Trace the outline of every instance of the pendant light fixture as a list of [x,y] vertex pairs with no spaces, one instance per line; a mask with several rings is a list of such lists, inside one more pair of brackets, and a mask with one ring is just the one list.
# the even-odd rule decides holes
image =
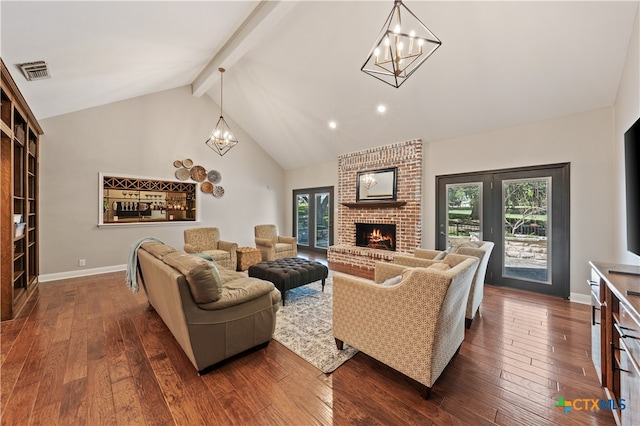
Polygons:
[[223,77],[225,70],[224,68],[218,68],[219,72],[221,73],[220,80],[221,84],[220,105],[220,110],[221,110],[219,119],[208,140],[205,142],[207,146],[216,151],[221,157],[225,154],[234,146],[238,143],[238,141],[231,131],[223,116]]
[[396,88],[400,87],[415,71],[443,43],[399,0],[395,0],[393,8],[371,50],[368,57],[361,70],[366,73]]

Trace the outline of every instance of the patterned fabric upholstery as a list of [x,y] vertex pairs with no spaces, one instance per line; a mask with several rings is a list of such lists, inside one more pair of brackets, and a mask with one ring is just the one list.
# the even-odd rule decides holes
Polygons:
[[238,247],[238,243],[229,242],[220,240],[220,233],[218,228],[214,227],[202,227],[200,228],[192,228],[184,230],[184,251],[191,254],[198,253],[203,253],[212,257],[218,266],[233,270],[236,270],[237,262],[237,256],[236,251]]
[[[450,253],[461,255],[472,256],[478,258],[480,262],[471,286],[465,315],[466,321],[466,327],[469,328],[478,310],[483,298],[483,293],[487,267],[490,256],[494,246],[494,243],[490,241],[479,241],[460,244],[451,248]],[[426,267],[438,261],[443,261],[438,259],[446,259],[449,253],[435,250],[419,249],[415,249],[413,256],[409,255],[395,255],[393,263],[413,267]]]
[[333,280],[333,332],[335,338],[361,351],[426,386],[428,396],[431,387],[459,348],[464,338],[464,308],[471,283],[479,261],[475,258],[452,255],[448,262],[452,267],[445,271],[429,270],[425,268],[411,268],[381,263],[376,263],[376,281],[384,275],[378,268],[390,270],[389,265],[402,270],[402,279],[399,284],[392,286],[382,286],[366,279],[335,273]]
[[276,225],[268,224],[263,225],[256,225],[254,228],[255,241],[256,247],[262,252],[262,261],[270,261],[278,259],[297,256],[297,237],[279,236]]
[[489,241],[479,242],[478,247],[461,245],[455,249],[454,253],[461,255],[473,256],[479,259],[480,262],[471,287],[465,315],[467,328],[469,328],[478,310],[483,298],[483,293],[487,268],[489,259],[495,243]]

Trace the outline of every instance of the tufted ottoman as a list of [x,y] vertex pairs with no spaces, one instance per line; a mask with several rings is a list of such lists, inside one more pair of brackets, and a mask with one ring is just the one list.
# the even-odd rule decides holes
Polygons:
[[324,291],[325,281],[328,275],[328,268],[321,263],[295,257],[297,258],[284,258],[271,261],[267,261],[256,264],[249,267],[248,272],[249,276],[269,281],[273,283],[281,293],[283,307],[285,303],[286,291],[315,281],[322,280],[322,291]]

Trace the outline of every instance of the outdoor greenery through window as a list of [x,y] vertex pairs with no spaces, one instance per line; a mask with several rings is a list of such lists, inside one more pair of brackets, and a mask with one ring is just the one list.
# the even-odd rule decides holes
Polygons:
[[316,220],[315,247],[327,249],[329,246],[329,204],[330,198],[328,193],[315,193]]
[[548,208],[551,195],[549,190],[551,186],[551,177],[531,179],[504,180],[502,190],[503,214],[504,264],[503,275],[546,283],[550,283],[549,264],[548,230],[549,220]]
[[447,245],[452,246],[468,240],[472,237],[482,240],[482,229],[481,225],[482,215],[482,183],[467,183],[456,185],[447,185],[448,215],[448,238]]
[[542,236],[546,236],[547,214],[547,179],[529,180],[509,182],[504,185],[505,230],[510,236],[521,235]]
[[297,234],[298,244],[301,245],[308,246],[309,244],[309,199],[309,194],[298,194],[297,197]]

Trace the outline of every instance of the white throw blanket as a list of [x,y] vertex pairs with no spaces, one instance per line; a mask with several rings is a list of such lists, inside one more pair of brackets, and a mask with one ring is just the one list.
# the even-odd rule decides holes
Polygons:
[[154,237],[143,237],[132,245],[130,249],[127,268],[126,273],[125,281],[129,289],[134,293],[138,293],[139,289],[136,272],[138,264],[137,252],[140,247],[143,243],[153,241],[163,243],[162,241]]

